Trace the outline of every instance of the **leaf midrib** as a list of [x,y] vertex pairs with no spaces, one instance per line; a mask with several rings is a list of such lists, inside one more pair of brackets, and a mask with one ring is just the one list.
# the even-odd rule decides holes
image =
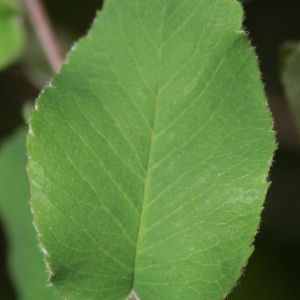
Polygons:
[[144,191],[142,198],[142,205],[139,223],[135,253],[133,268],[133,274],[132,291],[134,291],[135,282],[136,276],[136,266],[138,251],[139,246],[140,242],[143,217],[145,212],[146,205],[145,204],[146,195],[149,188],[149,177],[151,169],[150,167],[150,163],[152,160],[153,151],[153,147],[155,136],[155,127],[157,116],[157,109],[160,98],[161,91],[160,84],[161,86],[162,64],[162,54],[164,46],[163,39],[163,33],[165,22],[165,7],[162,7],[162,20],[160,44],[158,55],[159,55],[159,65],[157,81],[157,87],[155,93],[155,105],[153,117],[153,122],[151,127],[150,138],[150,144],[148,157],[145,175],[144,187],[143,191]]

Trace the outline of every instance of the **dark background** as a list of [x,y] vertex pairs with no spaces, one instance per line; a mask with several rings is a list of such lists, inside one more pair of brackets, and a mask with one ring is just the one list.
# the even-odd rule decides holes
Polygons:
[[[280,83],[279,72],[279,54],[281,45],[288,41],[300,41],[300,0],[253,0],[244,3],[246,17],[244,25],[258,56],[266,93],[275,122],[279,147],[275,154],[270,176],[272,183],[267,195],[263,213],[261,227],[255,241],[255,251],[251,258],[244,274],[234,290],[229,296],[229,300],[300,300],[300,159],[300,139],[297,133]],[[21,63],[17,63],[0,73],[0,142],[24,121],[20,112],[24,103],[29,99],[33,99],[39,94],[39,89],[34,86],[25,74],[24,69]],[[91,24],[94,17],[96,8],[101,8],[102,0],[48,0],[44,3],[56,28],[66,31],[69,38],[77,38],[84,35]],[[0,238],[0,299],[16,299],[13,285],[9,277],[5,260],[6,252],[6,240],[1,223]]]

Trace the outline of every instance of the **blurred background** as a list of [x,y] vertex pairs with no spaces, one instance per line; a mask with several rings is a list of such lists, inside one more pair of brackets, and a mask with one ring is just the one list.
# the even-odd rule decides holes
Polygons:
[[[300,0],[248,0],[243,3],[245,14],[244,28],[249,34],[251,44],[255,49],[260,63],[260,67],[270,108],[274,118],[274,127],[277,132],[277,140],[279,144],[270,173],[271,186],[268,192],[262,215],[262,221],[259,232],[254,242],[255,250],[242,277],[228,299],[233,300],[241,299],[246,300],[300,300],[300,139],[295,128],[282,88],[280,80],[279,55],[282,45],[289,41],[300,41]],[[50,77],[51,72],[45,60],[34,35],[31,31],[29,22],[25,18],[27,41],[24,55],[13,65],[0,72],[0,142],[12,133],[19,125],[24,123],[21,112],[24,104],[35,99],[43,85]],[[100,9],[102,5],[102,0],[45,0],[43,2],[53,23],[65,52],[69,49],[74,41],[85,34],[92,24],[96,9]],[[7,253],[6,236],[0,219],[0,299],[17,299],[13,283],[8,274],[6,259]]]

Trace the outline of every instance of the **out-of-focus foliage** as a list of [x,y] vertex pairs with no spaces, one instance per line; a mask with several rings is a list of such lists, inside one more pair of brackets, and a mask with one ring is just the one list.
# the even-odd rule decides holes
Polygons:
[[21,20],[18,10],[12,3],[7,0],[0,0],[0,70],[4,68],[16,58],[20,52],[22,48],[23,42],[23,34],[20,22]]
[[288,100],[298,128],[300,134],[300,42],[296,43],[289,43],[285,44],[282,51],[281,66],[281,76],[285,94]]
[[31,300],[35,299],[48,300],[55,300],[62,299],[55,292],[53,288],[46,287],[47,278],[46,267],[43,260],[43,256],[38,246],[36,238],[36,232],[32,224],[32,216],[28,202],[29,198],[29,186],[25,168],[27,159],[25,145],[25,140],[27,132],[27,128],[23,127],[16,132],[11,138],[7,140],[1,145],[0,154],[0,211],[2,220],[3,220],[9,241],[9,267],[11,275],[17,288],[18,295],[18,299],[23,300]]

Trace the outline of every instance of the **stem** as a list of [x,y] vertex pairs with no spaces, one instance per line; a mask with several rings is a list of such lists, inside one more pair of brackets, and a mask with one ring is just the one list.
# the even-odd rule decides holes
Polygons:
[[64,60],[63,56],[61,51],[55,34],[53,30],[49,19],[44,9],[39,0],[23,0],[25,6],[28,12],[30,21],[31,22],[49,63],[49,64],[54,72],[57,73]]

